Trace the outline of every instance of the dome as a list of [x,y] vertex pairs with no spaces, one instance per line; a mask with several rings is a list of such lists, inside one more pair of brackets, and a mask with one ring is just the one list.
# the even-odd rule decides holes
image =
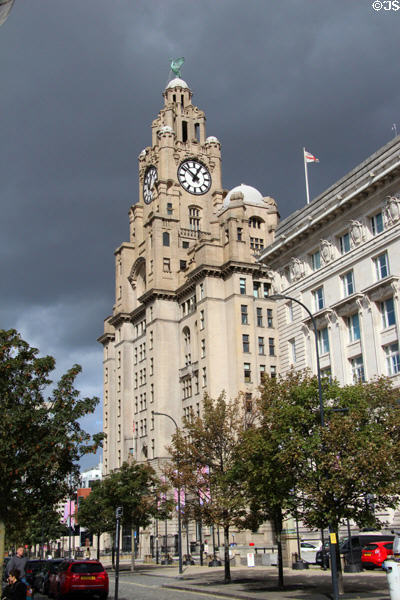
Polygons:
[[210,143],[214,142],[215,143],[219,143],[219,141],[217,137],[213,136],[208,136],[206,139],[206,143]]
[[165,89],[169,89],[177,87],[185,88],[189,89],[189,87],[187,83],[183,80],[179,78],[175,78],[169,82]]
[[243,204],[248,204],[261,206],[265,206],[264,200],[260,192],[256,188],[244,184],[240,184],[240,185],[236,187],[229,191],[223,202],[223,207],[226,208],[229,206],[230,202],[237,200],[243,200]]

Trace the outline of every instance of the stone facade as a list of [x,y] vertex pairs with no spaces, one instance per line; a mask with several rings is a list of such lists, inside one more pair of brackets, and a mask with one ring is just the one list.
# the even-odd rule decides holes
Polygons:
[[109,473],[131,457],[139,461],[149,460],[157,470],[167,454],[166,449],[175,427],[168,418],[152,414],[159,411],[168,414],[180,424],[183,415],[198,414],[204,392],[216,397],[224,390],[229,398],[242,392],[255,394],[263,372],[274,373],[278,368],[276,353],[275,303],[268,299],[271,287],[270,275],[258,260],[261,250],[272,243],[278,222],[277,208],[274,200],[243,184],[228,193],[221,185],[221,148],[217,137],[206,137],[204,113],[192,104],[192,92],[184,81],[175,78],[164,91],[164,106],[152,124],[152,143],[139,154],[139,181],[138,200],[129,210],[130,238],[115,251],[116,271],[116,296],[112,314],[105,321],[104,334],[99,338],[104,347],[104,430],[107,436],[104,446],[104,473]]
[[[275,292],[295,298],[304,304],[312,312],[318,331],[318,345],[322,375],[333,376],[343,385],[350,384],[356,379],[369,380],[381,375],[390,375],[396,388],[400,384],[399,329],[400,222],[400,138],[397,137],[366,160],[315,200],[280,223],[276,231],[275,241],[264,250],[260,259],[271,272]],[[299,369],[309,367],[315,374],[317,370],[314,331],[310,317],[299,304],[286,299],[277,301],[280,367],[283,374],[293,367]],[[393,526],[400,526],[400,512],[380,515]]]

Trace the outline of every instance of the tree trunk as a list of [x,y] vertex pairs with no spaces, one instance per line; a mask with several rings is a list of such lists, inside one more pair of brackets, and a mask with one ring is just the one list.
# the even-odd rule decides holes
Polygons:
[[275,514],[274,522],[276,541],[277,541],[278,555],[278,584],[279,588],[283,588],[284,586],[283,563],[282,542],[282,525],[283,523],[282,512],[280,508],[278,508]]
[[101,534],[99,533],[97,533],[97,559],[99,562],[100,558],[100,538]]
[[335,526],[335,530],[337,542],[336,547],[336,561],[337,565],[338,585],[338,590],[340,595],[344,595],[344,584],[342,568],[340,557],[340,541],[339,537],[338,526]]
[[131,572],[134,572],[135,568],[135,537],[134,535],[135,531],[133,527],[132,526],[131,533],[131,564],[130,568]]
[[230,583],[231,581],[230,563],[229,550],[229,526],[224,526],[224,583]]
[[5,526],[4,522],[1,518],[0,521],[0,573],[3,573],[4,551],[5,549]]

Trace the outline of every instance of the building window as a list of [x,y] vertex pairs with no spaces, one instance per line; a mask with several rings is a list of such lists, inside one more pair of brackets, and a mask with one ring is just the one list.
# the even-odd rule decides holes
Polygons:
[[163,242],[163,246],[165,246],[169,247],[170,245],[170,234],[167,232],[163,232],[163,237],[162,235]]
[[250,248],[254,250],[262,250],[264,247],[264,240],[260,238],[252,237],[250,237]]
[[240,293],[241,295],[245,295],[246,293],[246,279],[244,278],[240,278]]
[[263,290],[264,288],[264,298],[266,298],[270,295],[270,291],[271,285],[268,283],[264,283]]
[[262,308],[258,307],[256,308],[257,326],[259,327],[263,327],[263,323]]
[[167,213],[168,215],[172,215],[173,213],[173,208],[172,203],[168,202],[167,205]]
[[163,258],[163,271],[166,272],[170,273],[171,271],[170,262],[170,258]]
[[249,353],[249,336],[248,334],[244,334],[243,336],[242,334],[242,340],[243,352],[245,353]]
[[270,368],[270,374],[271,378],[276,378],[277,374],[277,369],[275,365],[271,365]]
[[186,270],[187,262],[184,260],[180,260],[180,270],[182,271]]
[[377,235],[383,231],[384,227],[383,220],[383,216],[382,212],[378,212],[378,213],[374,215],[370,218],[371,230],[371,231],[374,236]]
[[314,271],[320,268],[321,264],[321,262],[320,251],[318,250],[312,254],[311,255],[311,267],[313,271]]
[[204,340],[204,337],[201,341],[201,358],[205,358],[206,354],[205,338]]
[[205,324],[204,315],[204,310],[201,310],[200,313],[200,330],[203,330],[204,328],[204,322]]
[[260,382],[262,383],[265,376],[266,370],[266,366],[262,364],[259,367],[260,378]]
[[261,296],[261,282],[254,281],[253,284],[253,296],[256,298],[260,298]]
[[364,369],[363,360],[362,356],[359,356],[352,359],[350,359],[350,363],[352,374],[352,378],[355,383],[358,382],[364,382],[365,380],[365,376]]
[[293,308],[293,304],[294,303],[290,302],[286,305],[287,315],[287,322],[289,323],[293,322],[294,318]]
[[390,376],[398,374],[400,371],[400,361],[399,348],[398,343],[394,343],[384,347],[386,357],[387,373]]
[[294,364],[297,362],[297,352],[295,339],[291,339],[293,340],[289,340],[289,356],[291,360],[291,363]]
[[339,244],[340,252],[342,255],[348,253],[350,250],[350,233],[346,233],[339,237]]
[[248,325],[248,314],[247,305],[241,305],[241,323],[247,325]]
[[320,355],[326,354],[329,353],[330,348],[329,345],[329,336],[327,327],[324,328],[319,330],[318,331],[318,347]]
[[389,274],[389,266],[387,253],[385,252],[374,259],[375,271],[377,281],[378,280],[382,279],[388,276]]
[[348,323],[349,342],[351,343],[360,340],[360,329],[359,316],[358,312],[349,317],[347,321]]
[[343,293],[345,297],[353,294],[355,289],[354,282],[354,275],[353,271],[349,271],[344,275],[342,277]]
[[200,209],[196,207],[189,207],[189,226],[191,230],[196,231],[200,231]]
[[331,384],[332,380],[331,369],[330,367],[326,367],[328,368],[321,369],[321,378],[327,379]]
[[182,244],[182,248],[187,249],[189,248],[189,242],[187,241],[183,241]]
[[258,352],[260,355],[264,355],[265,354],[264,337],[258,337]]
[[318,311],[324,308],[324,296],[323,287],[319,288],[313,292],[314,304],[315,311]]
[[249,220],[249,227],[260,229],[263,222],[259,217],[250,217]]
[[268,338],[269,350],[269,355],[271,356],[275,356],[275,342],[274,338]]
[[204,283],[200,283],[199,286],[199,295],[200,299],[203,299],[204,297]]
[[202,384],[204,388],[207,384],[207,378],[206,367],[203,367],[202,372]]
[[393,297],[380,303],[380,309],[382,317],[382,324],[383,328],[386,328],[396,324],[396,320],[395,315],[394,302]]
[[242,241],[242,237],[243,229],[238,227],[237,230],[237,241]]
[[272,313],[273,315],[272,309],[267,309],[267,324],[268,328],[272,328],[273,326],[273,318]]
[[244,363],[244,381],[247,383],[251,383],[251,372],[250,363]]

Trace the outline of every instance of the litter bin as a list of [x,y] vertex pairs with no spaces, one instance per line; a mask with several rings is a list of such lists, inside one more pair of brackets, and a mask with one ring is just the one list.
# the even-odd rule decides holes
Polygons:
[[387,574],[387,578],[390,596],[390,600],[400,600],[400,562],[393,560],[386,560],[382,565]]
[[350,573],[354,573],[361,572],[363,569],[362,565],[361,556],[359,553],[354,553],[352,557],[350,553],[344,555],[344,572]]

